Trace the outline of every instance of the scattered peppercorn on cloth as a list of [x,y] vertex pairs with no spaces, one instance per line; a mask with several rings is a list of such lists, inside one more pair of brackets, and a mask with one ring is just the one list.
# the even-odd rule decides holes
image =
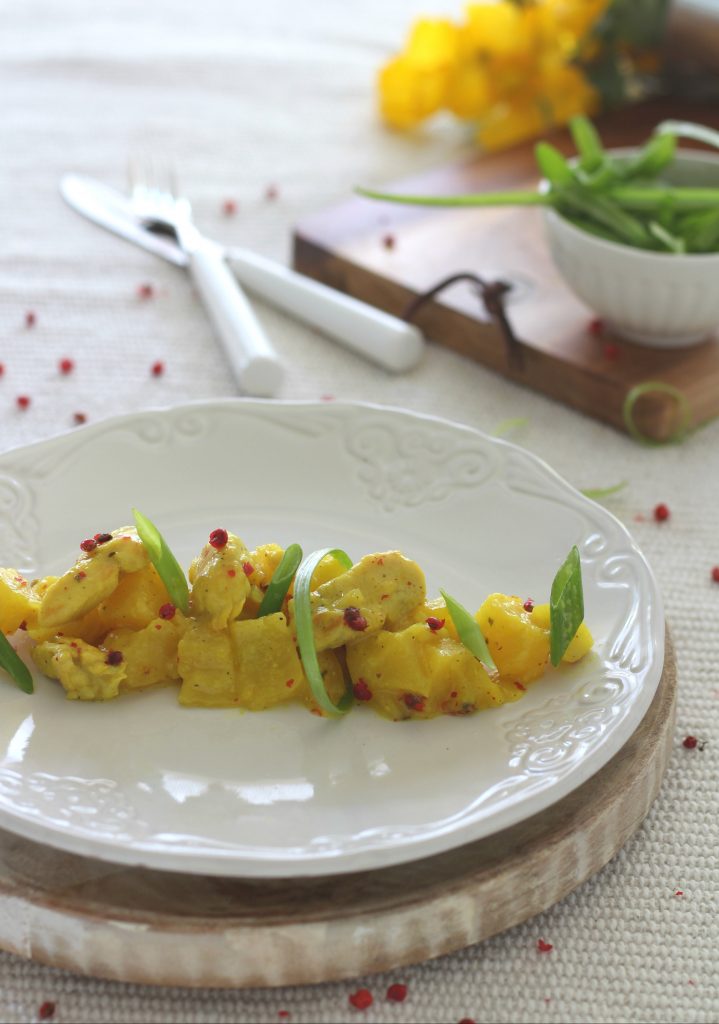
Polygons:
[[[29,0],[4,10],[0,47],[0,85],[4,114],[0,177],[3,211],[0,238],[0,446],[4,450],[125,411],[235,394],[234,383],[202,309],[182,272],[84,222],[58,198],[58,177],[72,169],[121,187],[129,154],[151,151],[174,160],[201,227],[218,238],[286,261],[291,226],[300,216],[345,197],[357,182],[392,180],[457,157],[464,142],[448,131],[399,137],[386,133],[376,121],[372,79],[419,12],[415,0],[364,0],[361,16],[329,0],[301,6],[282,0],[255,5],[163,0],[98,5],[86,0]],[[654,567],[664,598],[678,657],[679,701],[674,749],[660,795],[641,828],[608,866],[549,911],[484,943],[429,963],[341,983],[272,990],[227,991],[156,988],[97,980],[0,953],[0,1017],[6,1021],[107,1022],[292,1022],[715,1021],[719,1016],[719,863],[719,584],[711,575],[719,560],[719,423],[709,425],[680,446],[653,450],[431,345],[422,367],[393,378],[279,313],[260,305],[258,311],[289,371],[280,398],[370,400],[443,416],[492,432],[508,416],[527,420],[513,439],[544,458],[580,489],[627,485],[603,501],[630,529]],[[456,16],[456,2],[433,0],[436,15]],[[395,233],[392,258],[402,259],[402,228]],[[653,510],[662,503],[669,514],[657,520]],[[388,228],[378,225],[378,246]]]

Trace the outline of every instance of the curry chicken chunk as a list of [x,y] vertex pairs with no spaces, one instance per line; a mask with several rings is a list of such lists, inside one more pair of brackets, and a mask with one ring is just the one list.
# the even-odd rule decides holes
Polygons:
[[[301,623],[296,607],[308,594],[294,596],[294,575],[283,577],[284,549],[273,542],[249,549],[237,535],[216,529],[188,568],[189,598],[176,607],[162,578],[134,527],[125,527],[84,541],[75,564],[61,576],[30,581],[14,569],[0,569],[0,629],[6,636],[24,629],[33,644],[32,657],[41,672],[60,683],[69,699],[98,701],[157,686],[175,685],[180,703],[187,708],[239,708],[258,712],[282,704],[298,703],[318,714],[343,701],[367,706],[391,720],[468,714],[516,700],[548,669],[550,645],[549,605],[533,605],[513,595],[491,594],[474,616],[491,656],[485,665],[465,644],[444,600],[428,596],[423,572],[417,563],[397,550],[367,554],[348,569],[336,552],[316,562]],[[566,663],[577,661],[592,648],[592,636],[583,623],[563,656]],[[297,631],[310,632],[315,665],[308,668]]]

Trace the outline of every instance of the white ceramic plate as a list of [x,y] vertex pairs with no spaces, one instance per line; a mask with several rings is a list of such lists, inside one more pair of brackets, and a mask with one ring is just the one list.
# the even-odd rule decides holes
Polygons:
[[362,708],[339,721],[321,720],[295,705],[260,713],[180,708],[174,688],[130,695],[106,704],[68,702],[57,684],[38,676],[35,696],[26,696],[10,683],[0,685],[0,825],[40,842],[113,861],[194,872],[246,876],[320,875],[382,866],[430,855],[498,831],[540,811],[585,781],[622,747],[648,708],[662,672],[664,624],[660,598],[648,565],[621,524],[526,451],[453,423],[368,405],[239,401],[198,404],[118,418],[0,456],[0,563],[34,575],[61,572],[74,560],[81,538],[125,524],[134,504],[158,523],[183,563],[188,563],[214,527],[225,526],[249,544],[300,542],[306,552],[325,546],[343,546],[355,559],[370,551],[400,548],[424,567],[430,592],[442,586],[472,608],[497,589],[546,601],[555,571],[575,542],[582,556],[587,620],[596,638],[595,654],[573,668],[548,675],[516,703],[470,717],[393,724]]

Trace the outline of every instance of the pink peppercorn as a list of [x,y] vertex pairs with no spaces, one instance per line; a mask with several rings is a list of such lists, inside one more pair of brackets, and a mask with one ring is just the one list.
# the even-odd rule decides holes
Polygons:
[[154,295],[154,288],[152,284],[148,283],[141,283],[137,289],[137,294],[139,298],[144,300],[151,299]]
[[719,583],[719,565],[712,567],[711,574],[712,580],[717,583]]
[[28,409],[31,403],[31,398],[26,395],[21,395],[16,398],[16,403],[19,409],[24,410]]
[[426,623],[431,631],[437,631],[443,628],[445,624],[445,619],[441,619],[434,616],[430,616],[426,618]]
[[698,745],[698,741],[696,737],[692,735],[689,735],[684,738],[683,742],[683,746],[688,749],[695,749]]
[[54,1015],[56,1007],[55,1003],[51,1001],[44,1001],[40,1006],[38,1010],[38,1020],[43,1021],[51,1019]]
[[152,376],[157,377],[164,375],[165,367],[163,361],[157,361],[151,365],[151,372]]
[[525,601],[523,605],[523,609],[528,613],[532,612],[535,606],[534,601],[530,598]]
[[348,606],[344,611],[343,618],[346,625],[354,631],[364,631],[368,624],[366,619],[357,607],[353,606]]
[[353,687],[353,692],[356,699],[362,701],[367,701],[371,700],[373,695],[371,690],[366,682],[363,678],[359,678]]
[[406,998],[408,990],[406,984],[394,983],[388,987],[386,995],[387,1000],[393,1002],[403,1002]]
[[36,324],[37,320],[37,314],[33,311],[27,311],[25,315],[25,324],[27,328],[32,328]]
[[81,425],[87,423],[87,415],[82,412],[75,412],[73,415],[73,423],[76,425]]
[[106,659],[106,663],[112,666],[116,666],[120,665],[123,661],[123,655],[121,651],[113,650],[109,651]]
[[661,503],[655,506],[653,514],[656,521],[660,522],[668,520],[670,516],[670,511],[668,507],[665,503]]
[[238,205],[235,199],[231,198],[226,198],[222,204],[222,213],[226,216],[230,217],[235,215],[238,209]]
[[80,549],[86,552],[90,552],[94,550],[97,546],[97,541],[93,538],[89,538],[82,541],[80,544]]
[[176,607],[171,603],[169,602],[164,604],[159,608],[158,615],[161,618],[165,620],[171,620],[176,615]]
[[370,1007],[373,1003],[373,997],[370,991],[365,988],[361,988],[354,993],[350,994],[348,998],[350,1004],[358,1010],[364,1010]]
[[64,358],[59,361],[58,366],[59,370],[62,375],[66,375],[70,374],[73,370],[75,365],[73,360],[69,358]]
[[210,545],[216,549],[220,549],[226,545],[228,541],[228,535],[227,531],[221,528],[217,528],[210,533],[209,540]]
[[553,945],[540,938],[537,942],[537,951],[541,953],[547,953],[552,951]]

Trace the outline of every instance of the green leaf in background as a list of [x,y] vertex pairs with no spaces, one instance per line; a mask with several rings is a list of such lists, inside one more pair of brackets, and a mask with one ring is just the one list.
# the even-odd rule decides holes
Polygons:
[[670,252],[677,254],[684,254],[688,250],[684,239],[678,237],[665,228],[662,224],[654,220],[648,221],[648,229],[653,236],[657,239],[663,248]]
[[677,228],[684,240],[689,252],[708,252],[716,249],[719,245],[719,207],[711,210],[687,214],[680,219]]
[[173,603],[184,614],[189,614],[189,589],[185,574],[159,531],[151,521],[136,509],[132,509],[138,535],[144,546],[151,561],[163,582]]
[[579,167],[583,172],[591,173],[600,169],[604,162],[604,152],[600,137],[591,121],[587,117],[579,116],[570,120],[569,126],[573,140],[579,155]]
[[674,120],[667,120],[659,124],[654,130],[655,135],[659,136],[668,135],[677,138],[683,138],[701,142],[713,147],[719,149],[719,131],[698,123]]
[[653,135],[632,160],[622,166],[622,176],[627,180],[632,180],[640,178],[654,178],[670,164],[675,156],[677,144],[677,138],[675,134],[664,133]]
[[552,585],[550,600],[550,659],[553,666],[558,666],[568,647],[584,619],[584,607],[580,557],[577,547],[574,546],[557,573]]
[[314,552],[307,556],[298,568],[295,578],[294,597],[294,611],[297,640],[302,665],[314,697],[320,707],[329,715],[337,717],[347,713],[353,705],[354,697],[352,688],[348,687],[337,705],[333,703],[325,687],[322,673],[317,656],[312,622],[311,591],[312,576],[317,566],[325,556],[331,555],[347,569],[352,567],[352,560],[344,550],[326,548]]
[[14,649],[4,634],[0,632],[0,667],[8,673],[20,689],[29,694],[35,692],[31,672]]
[[281,611],[283,602],[302,559],[302,548],[296,543],[288,546],[274,572],[272,578],[263,598],[257,613],[258,618]]
[[440,592],[445,603],[460,640],[469,651],[492,672],[498,671],[493,660],[486,641],[480,627],[473,616],[466,608],[440,588]]
[[535,157],[541,174],[549,181],[553,188],[561,188],[573,182],[574,178],[572,170],[567,161],[557,148],[547,142],[541,141],[535,145]]

